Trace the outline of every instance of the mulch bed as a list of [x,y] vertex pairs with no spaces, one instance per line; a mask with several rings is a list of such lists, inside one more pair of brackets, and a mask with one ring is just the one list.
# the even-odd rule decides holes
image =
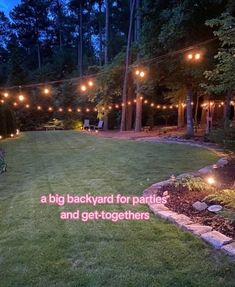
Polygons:
[[[235,239],[235,222],[221,215],[210,212],[207,210],[198,212],[191,205],[197,201],[202,201],[209,193],[206,191],[202,192],[196,191],[190,191],[182,187],[177,189],[169,185],[168,187],[164,186],[164,191],[168,190],[170,196],[166,205],[167,207],[176,212],[184,214],[190,217],[194,222],[213,227],[213,229],[218,231],[226,235]],[[235,160],[231,160],[224,168],[220,168],[216,169],[213,173],[213,177],[215,177],[216,181],[220,182],[220,188],[229,188],[234,187],[235,179]],[[208,204],[220,204],[215,202],[211,202]],[[229,209],[230,212],[235,212],[235,210]]]

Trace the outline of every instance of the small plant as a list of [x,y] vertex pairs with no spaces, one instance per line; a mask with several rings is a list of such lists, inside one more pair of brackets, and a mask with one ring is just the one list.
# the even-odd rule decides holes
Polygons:
[[235,189],[223,189],[225,190],[216,191],[215,193],[211,194],[205,198],[206,200],[211,201],[216,201],[226,206],[234,209],[235,211]]
[[214,190],[214,188],[209,185],[200,177],[185,176],[179,180],[173,183],[173,186],[177,189],[182,188],[186,189],[190,191],[197,191],[199,192],[204,191],[208,191],[210,192]]

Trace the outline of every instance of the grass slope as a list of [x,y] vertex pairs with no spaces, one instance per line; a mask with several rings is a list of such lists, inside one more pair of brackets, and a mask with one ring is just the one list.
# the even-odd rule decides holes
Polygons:
[[[76,206],[42,206],[39,202],[40,195],[52,193],[65,193],[84,194],[90,192],[97,195],[115,193],[134,195],[141,195],[144,189],[152,183],[166,178],[173,174],[178,174],[198,168],[215,161],[216,156],[208,151],[181,145],[168,145],[97,138],[75,132],[33,132],[25,134],[19,139],[5,141],[2,145],[7,151],[8,172],[0,177],[0,287],[39,287],[50,286],[63,287],[88,286],[92,287],[105,286],[162,287],[169,286],[173,287],[208,286],[219,287],[234,286],[234,265],[228,259],[214,251],[200,240],[179,230],[173,225],[152,216],[148,222],[123,221],[116,223],[100,221],[86,223],[59,220],[59,210],[76,210]],[[101,209],[125,210],[128,206],[108,206]],[[147,207],[141,206],[135,210],[147,211]]]

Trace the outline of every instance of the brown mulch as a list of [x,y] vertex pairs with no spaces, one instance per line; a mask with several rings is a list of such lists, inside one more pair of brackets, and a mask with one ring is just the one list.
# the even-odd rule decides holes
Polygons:
[[[198,223],[211,226],[213,229],[218,231],[226,235],[235,239],[235,221],[233,221],[225,215],[227,213],[218,214],[212,213],[207,210],[198,212],[191,205],[197,201],[202,201],[210,192],[189,191],[184,188],[180,188],[176,190],[173,186],[167,186],[169,187],[164,187],[164,191],[168,190],[170,196],[166,205],[167,207],[176,212],[184,214],[188,216],[196,223]],[[216,169],[213,173],[213,175],[216,179],[216,180],[221,182],[220,188],[229,188],[234,187],[235,177],[235,160],[231,160],[228,165],[223,168]],[[230,213],[235,212],[235,210],[225,208],[225,210],[229,211]],[[215,202],[207,202],[208,205],[215,204],[220,204]]]

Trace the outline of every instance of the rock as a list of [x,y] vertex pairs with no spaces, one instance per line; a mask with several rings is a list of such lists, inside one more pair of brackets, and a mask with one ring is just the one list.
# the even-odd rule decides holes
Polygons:
[[224,250],[227,254],[231,256],[235,256],[235,242],[232,242],[232,243],[224,245],[222,248],[222,250]]
[[184,229],[193,233],[196,235],[200,235],[204,233],[206,233],[212,231],[212,227],[208,226],[206,226],[198,224],[192,224],[184,226]]
[[201,238],[205,240],[207,242],[211,244],[214,248],[219,249],[224,245],[229,243],[232,242],[232,238],[230,238],[221,233],[217,231],[210,231],[212,232],[208,232],[201,235]]
[[219,167],[223,167],[228,164],[228,160],[224,158],[222,158],[217,161],[217,166]]
[[204,175],[212,172],[213,168],[213,166],[207,166],[197,171],[201,174]]
[[178,226],[183,227],[183,226],[192,224],[193,222],[188,216],[181,214],[172,214],[174,215],[170,215],[168,219],[170,220],[168,221],[170,221],[177,224]]
[[164,204],[149,204],[149,208],[153,211],[151,212],[154,212],[154,214],[157,214],[158,211],[169,211],[169,207],[168,209]]
[[211,212],[217,213],[217,212],[221,211],[223,207],[220,205],[210,205],[212,206],[208,207],[208,210]]
[[200,211],[206,210],[208,207],[208,205],[207,204],[203,202],[198,201],[194,203],[192,204],[194,205],[192,205],[195,210]]
[[174,215],[178,215],[178,214],[174,212],[169,210],[170,211],[165,211],[161,210],[163,211],[156,211],[156,212],[155,214],[163,219],[168,219],[172,216]]

